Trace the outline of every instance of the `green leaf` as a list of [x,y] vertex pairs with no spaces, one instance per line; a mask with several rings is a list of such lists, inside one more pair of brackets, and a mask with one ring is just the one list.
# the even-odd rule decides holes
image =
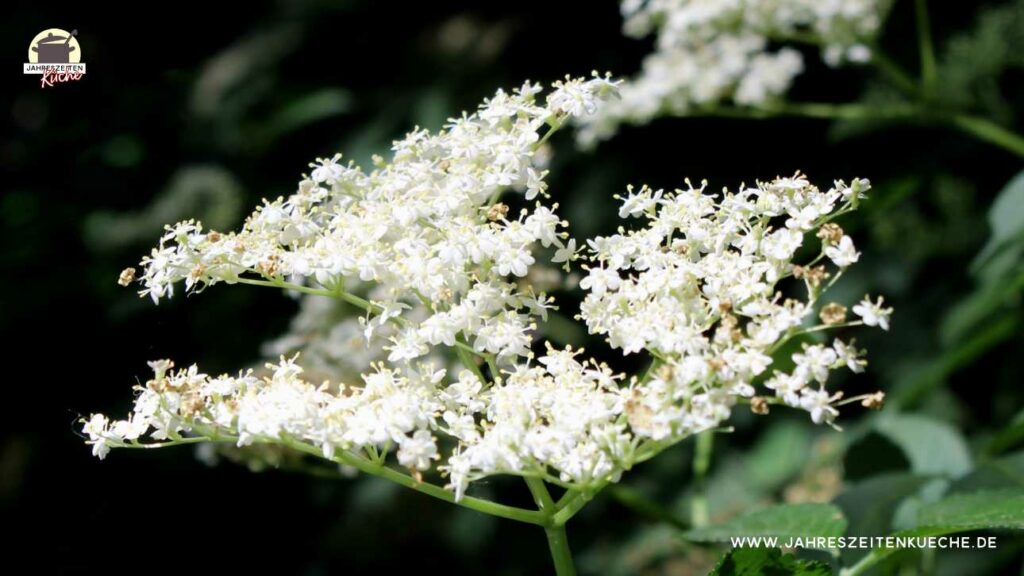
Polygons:
[[746,476],[750,483],[766,491],[773,491],[779,488],[799,472],[807,462],[807,455],[811,449],[811,439],[807,425],[791,421],[777,421],[778,423],[768,428],[748,455],[745,463],[747,470]]
[[928,358],[920,364],[918,368],[911,370],[893,391],[890,404],[894,406],[905,407],[911,406],[933,392],[935,388],[941,386],[950,375],[969,365],[986,352],[1016,334],[1018,321],[1015,314],[995,316],[985,329],[966,335],[953,346],[947,349],[940,355]]
[[950,489],[951,493],[973,492],[985,489],[1018,488],[1024,489],[1024,450],[995,459],[982,461],[972,473],[956,481]]
[[799,473],[807,463],[812,443],[810,428],[802,422],[776,420],[749,451],[726,456],[717,463],[708,481],[707,496],[711,517],[724,517],[751,509],[762,503]]
[[959,477],[969,472],[973,468],[970,453],[966,443],[958,431],[948,424],[925,416],[905,414],[896,414],[878,418],[874,429],[900,447],[910,462],[912,470],[917,474]]
[[1011,242],[1021,240],[1024,235],[1024,170],[1015,176],[1001,191],[991,206],[988,217],[992,235],[972,266],[976,270],[983,266],[988,259]]
[[[834,501],[842,510],[849,523],[848,534],[855,536],[873,536],[889,533],[892,527],[893,516],[900,503],[907,497],[917,493],[928,480],[908,473],[896,473],[879,475],[848,486]],[[844,556],[857,554],[846,554],[853,551],[844,551]]]
[[784,555],[778,549],[764,548],[739,548],[729,551],[720,561],[708,576],[830,576],[832,572],[828,565],[820,562],[800,560],[791,555]]
[[605,576],[633,576],[637,574],[658,573],[658,567],[670,562],[684,558],[688,565],[701,567],[700,574],[714,564],[719,552],[700,548],[682,541],[678,537],[678,532],[670,526],[662,524],[654,524],[632,531],[624,541],[614,546],[591,546],[576,557],[577,567],[581,573]]
[[779,505],[744,514],[718,525],[690,530],[683,534],[686,539],[701,542],[711,542],[728,541],[734,537],[777,537],[784,541],[791,538],[834,537],[843,535],[846,529],[847,522],[839,508],[832,504],[806,504]]
[[1024,489],[1017,488],[994,490],[984,490],[972,493],[952,495],[932,504],[922,506],[918,513],[918,527],[938,528],[946,533],[959,532],[982,529],[1024,529]]
[[286,134],[334,116],[342,115],[351,111],[353,107],[353,97],[349,91],[338,88],[328,88],[306,94],[291,101],[267,120],[267,138],[272,141]]
[[1024,409],[1016,414],[1008,425],[994,434],[992,438],[987,441],[983,453],[986,456],[994,456],[1004,452],[1024,442]]
[[1024,273],[1019,273],[1016,277],[1004,278],[978,286],[975,290],[956,303],[942,319],[939,330],[940,341],[947,350],[956,350],[980,336],[984,337],[990,334],[996,335],[996,342],[1002,340],[998,334],[1001,326],[993,317],[1013,301],[1014,295],[1024,287]]
[[[1004,490],[985,490],[967,494],[956,494],[934,503],[923,506],[918,512],[918,527],[893,533],[893,537],[919,537],[940,536],[985,529],[1003,529],[1024,530],[1024,489],[1008,489]],[[872,550],[860,563],[863,568],[875,565],[900,549],[883,547]]]

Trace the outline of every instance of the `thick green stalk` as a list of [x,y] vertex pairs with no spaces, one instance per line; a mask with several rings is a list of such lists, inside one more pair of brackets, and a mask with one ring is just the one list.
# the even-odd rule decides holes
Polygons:
[[556,516],[560,509],[551,496],[543,480],[531,477],[525,477],[526,483],[540,511],[549,522],[544,526],[555,571],[557,576],[575,576],[576,572],[571,552],[569,546],[564,522],[557,521]]
[[545,530],[551,554],[555,568],[555,572],[557,576],[575,576],[576,572],[569,545],[566,532],[564,525],[552,525],[545,527]]
[[700,528],[709,525],[709,513],[707,495],[706,477],[709,469],[713,447],[713,431],[708,430],[697,434],[693,464],[694,492],[691,509],[691,520],[694,527]]
[[937,68],[927,7],[927,0],[915,0],[916,21],[920,59],[923,92],[926,98],[932,98],[937,82]]

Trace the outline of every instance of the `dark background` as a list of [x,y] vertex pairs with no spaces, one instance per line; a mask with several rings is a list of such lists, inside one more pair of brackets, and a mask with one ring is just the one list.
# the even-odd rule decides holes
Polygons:
[[[117,275],[154,245],[160,228],[139,213],[188,174],[201,174],[196,212],[235,225],[260,198],[290,193],[308,161],[340,151],[361,163],[417,124],[433,129],[503,87],[608,69],[617,75],[633,74],[652,43],[624,38],[615,2],[578,3],[525,0],[513,3],[252,2],[243,4],[180,2],[147,6],[23,3],[5,6],[2,40],[0,243],[0,337],[4,343],[0,432],[0,503],[5,573],[212,573],[218,571],[299,574],[375,573],[431,569],[453,574],[538,574],[550,570],[542,533],[534,528],[493,521],[378,482],[315,479],[285,471],[252,472],[229,463],[209,469],[187,448],[144,453],[115,451],[103,463],[89,455],[75,420],[92,412],[123,414],[129,407],[131,386],[148,372],[145,361],[166,356],[220,373],[259,361],[259,343],[283,332],[296,305],[273,291],[222,287],[153,305],[116,286]],[[871,370],[856,383],[860,390],[903,386],[948,353],[937,334],[942,316],[977,285],[967,268],[988,237],[985,211],[1022,162],[1012,154],[940,127],[905,124],[876,129],[811,120],[662,119],[643,127],[627,128],[592,152],[576,150],[569,132],[558,135],[550,188],[579,239],[614,227],[613,195],[630,183],[675,188],[686,177],[710,180],[713,188],[803,171],[824,187],[835,178],[869,177],[878,187],[866,209],[843,223],[866,252],[857,273],[840,287],[844,294],[883,293],[896,308],[893,332],[858,336],[870,350]],[[1019,294],[998,309],[1011,327],[971,357],[930,381],[902,407],[940,416],[972,439],[1008,423],[1023,404]],[[603,497],[570,525],[570,538],[584,570],[604,574],[602,559],[626,549],[633,535],[652,524]],[[44,89],[19,71],[32,36],[50,26],[76,30],[89,73],[81,82]],[[823,68],[809,51],[809,69],[790,94],[794,100],[851,101],[871,85],[869,70]],[[688,445],[637,472],[635,483],[668,504],[685,490]],[[900,63],[915,70],[916,48],[909,2],[898,2],[881,42]],[[940,41],[970,28],[981,2],[934,5],[936,36]],[[1012,70],[998,77],[1008,103],[999,120],[1014,126],[1021,77]],[[742,416],[725,452],[753,445],[761,429]],[[698,570],[673,553],[650,573],[685,574]],[[483,487],[512,502],[528,500],[518,485],[497,481]],[[241,204],[211,200],[224,187],[237,189]],[[804,423],[800,415],[772,415],[782,421]],[[1015,567],[1012,553],[997,569]],[[815,428],[807,437],[838,434]]]

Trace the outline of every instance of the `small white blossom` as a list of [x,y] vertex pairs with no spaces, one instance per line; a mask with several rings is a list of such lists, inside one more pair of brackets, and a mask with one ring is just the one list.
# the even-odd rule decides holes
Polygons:
[[852,307],[852,311],[856,314],[861,317],[865,325],[870,326],[877,326],[884,330],[889,330],[889,319],[893,311],[892,307],[888,308],[883,308],[883,298],[879,297],[876,302],[872,302],[870,298],[865,296],[864,300]]
[[399,448],[397,456],[400,465],[410,469],[423,471],[429,469],[431,461],[439,458],[435,437],[427,430],[418,430],[410,437],[404,437],[399,440]]
[[841,268],[845,268],[857,262],[861,254],[855,250],[853,243],[850,237],[844,235],[836,245],[827,246],[825,249],[825,255],[837,266]]
[[832,424],[839,412],[830,404],[839,398],[837,395],[831,395],[826,391],[822,389],[814,390],[808,389],[804,389],[801,394],[800,403],[801,407],[809,412],[813,421],[817,424]]

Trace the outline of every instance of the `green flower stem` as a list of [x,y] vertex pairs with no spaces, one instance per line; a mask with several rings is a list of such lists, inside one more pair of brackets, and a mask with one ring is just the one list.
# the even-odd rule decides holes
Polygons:
[[898,89],[908,96],[918,96],[920,87],[919,84],[896,63],[891,59],[876,45],[872,47],[871,63]]
[[456,347],[456,352],[459,359],[464,366],[474,373],[483,385],[486,386],[488,382],[487,380],[471,355],[464,349],[460,347]]
[[876,550],[871,551],[855,564],[851,566],[840,570],[839,576],[858,576],[865,573],[890,554],[890,550],[886,549],[880,551]]
[[[314,288],[281,280],[265,280],[250,278],[238,278],[237,282],[250,285],[275,288],[295,291],[306,294],[330,297],[342,300],[369,313],[379,313],[383,311],[382,307],[356,295],[350,293],[341,289],[333,290]],[[461,339],[456,339],[455,347],[485,359],[489,364],[494,361],[493,354],[480,352]],[[390,319],[399,324],[404,325],[407,321],[399,316]]]
[[533,150],[535,151],[539,149],[556,133],[557,133],[564,124],[564,118],[556,116],[549,119],[547,122],[549,128],[541,138],[533,146]]
[[694,493],[691,511],[691,520],[694,527],[700,528],[709,525],[709,515],[707,495],[707,473],[709,469],[713,447],[713,431],[708,430],[697,434],[693,465],[693,477]]
[[500,377],[500,372],[496,362],[495,356],[492,354],[484,354],[483,357],[488,365],[491,376],[493,381],[497,381]]
[[836,120],[872,120],[881,121],[906,120],[929,124],[945,125],[955,128],[980,140],[1004,149],[1024,158],[1024,138],[1017,134],[987,119],[972,115],[930,110],[924,106],[916,104],[896,104],[881,106],[862,104],[842,104],[801,102],[772,104],[758,107],[710,106],[695,110],[687,115],[696,116],[753,119],[772,119],[781,116],[789,116]]
[[937,82],[937,68],[927,7],[927,0],[915,0],[916,21],[922,80],[922,86],[925,97],[930,98],[934,93]]
[[556,517],[560,510],[552,498],[543,480],[532,477],[524,477],[527,485],[540,511],[548,521],[545,530],[554,567],[557,576],[572,576],[576,574],[574,563],[569,546],[564,522],[557,521]]
[[236,279],[240,283],[257,286],[270,287],[287,290],[292,290],[306,294],[330,297],[342,300],[358,308],[371,313],[379,313],[383,311],[382,307],[362,298],[341,289],[333,290],[314,288],[277,279],[273,280],[263,280],[251,278],[240,278]]
[[200,436],[198,437],[185,437],[173,440],[169,440],[164,442],[148,443],[129,442],[119,443],[110,443],[111,447],[137,449],[156,449],[183,445],[217,441],[214,437]]
[[[532,524],[544,526],[547,524],[547,516],[539,512],[511,506],[469,496],[465,496],[456,502],[454,494],[450,491],[435,485],[420,481],[385,465],[376,463],[344,451],[336,452],[334,460],[354,467],[365,473],[383,478],[441,500],[495,516]],[[319,448],[300,442],[286,442],[290,447],[319,457],[323,456]]]
[[648,366],[640,380],[641,384],[648,382],[656,373],[660,367],[664,364],[664,360],[658,357],[654,357],[651,362]]
[[598,493],[610,482],[606,481],[601,481],[593,486],[587,487],[587,489],[577,488],[570,489],[556,505],[557,510],[552,517],[552,522],[557,525],[564,525],[578,512]]
[[319,289],[283,281],[273,281],[248,278],[240,278],[236,279],[239,283],[257,286],[270,287],[297,291],[307,294],[324,296],[338,298],[338,292],[325,289]]
[[982,140],[1012,152],[1020,157],[1024,157],[1024,138],[1017,134],[1008,130],[989,120],[971,115],[962,114],[953,116],[950,120],[951,124],[962,131]]
[[[520,508],[469,496],[465,496],[456,502],[454,493],[439,486],[424,482],[389,467],[382,463],[375,462],[346,451],[335,451],[333,458],[325,458],[323,452],[319,447],[289,438],[277,439],[255,439],[257,443],[274,444],[281,444],[298,451],[339,464],[351,466],[367,474],[379,477],[446,502],[491,515],[521,522],[547,527],[551,524],[550,515],[537,511]],[[139,443],[111,444],[120,448],[151,449],[206,442],[237,442],[238,437],[230,434],[212,433],[201,436],[186,437],[165,442],[145,444]]]
[[539,510],[547,515],[553,515],[556,510],[555,504],[543,480],[535,477],[524,477],[526,483],[535,501]]
[[921,107],[910,104],[895,104],[880,106],[854,103],[842,104],[811,102],[781,102],[756,107],[722,106],[708,106],[695,110],[689,115],[749,119],[772,119],[781,116],[791,116],[824,119],[866,120],[871,119],[903,119],[921,116],[923,112]]
[[555,568],[555,572],[557,576],[575,576],[576,572],[567,537],[564,525],[553,525],[545,527],[545,531]]

